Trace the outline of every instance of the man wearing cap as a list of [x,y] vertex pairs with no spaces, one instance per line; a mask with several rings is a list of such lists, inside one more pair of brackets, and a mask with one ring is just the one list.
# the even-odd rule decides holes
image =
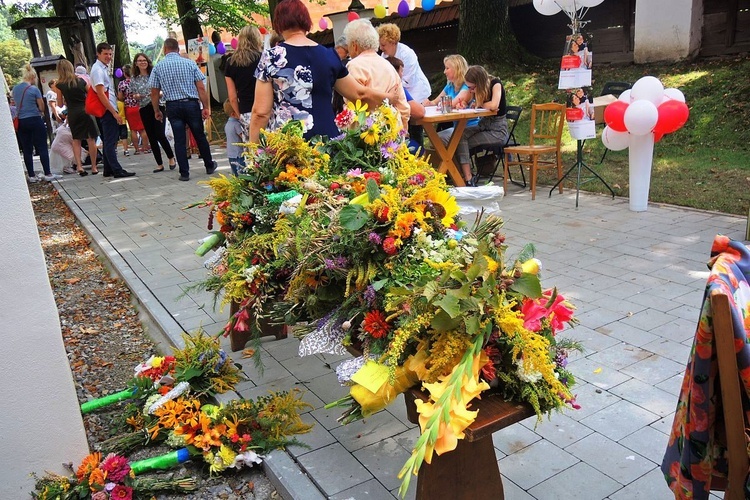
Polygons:
[[179,45],[175,38],[167,38],[164,43],[165,58],[155,66],[150,76],[151,98],[156,120],[162,121],[163,117],[159,105],[160,93],[163,93],[166,104],[166,114],[173,128],[175,143],[175,152],[180,174],[179,181],[189,181],[189,169],[186,140],[186,127],[190,129],[197,143],[207,174],[212,174],[218,165],[213,161],[208,141],[206,137],[203,123],[210,115],[208,95],[203,82],[206,78],[194,62],[179,55]]

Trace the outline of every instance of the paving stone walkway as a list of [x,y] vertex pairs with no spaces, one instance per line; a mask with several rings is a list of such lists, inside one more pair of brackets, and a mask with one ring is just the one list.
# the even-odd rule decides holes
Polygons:
[[[501,204],[511,256],[526,242],[533,242],[543,263],[543,284],[556,287],[576,303],[579,326],[562,334],[583,342],[587,352],[572,359],[570,366],[581,382],[575,391],[583,409],[557,414],[536,427],[534,417],[492,435],[508,500],[555,499],[665,500],[673,498],[659,470],[696,324],[707,272],[706,263],[713,238],[718,232],[742,240],[746,221],[739,217],[653,204],[646,213],[629,212],[627,200],[581,193],[579,208],[575,208],[575,192],[548,196],[543,188],[534,202],[527,191],[512,186]],[[206,277],[202,259],[192,253],[206,234],[207,209],[185,207],[206,197],[210,188],[197,182],[207,178],[201,160],[191,159],[191,182],[178,182],[178,171],[155,174],[151,155],[124,157],[123,166],[139,176],[120,180],[69,175],[57,183],[58,190],[118,273],[127,281],[139,303],[158,329],[178,344],[181,334],[201,326],[211,333],[220,330],[228,317],[228,308],[215,311],[210,294],[189,291],[189,286]],[[395,478],[419,432],[407,421],[403,401],[364,421],[342,427],[335,421],[341,410],[324,410],[323,405],[346,394],[337,384],[334,369],[342,358],[333,356],[297,357],[297,340],[274,341],[264,338],[262,376],[248,359],[238,359],[249,378],[230,397],[255,397],[273,389],[301,388],[313,408],[303,418],[316,426],[301,440],[308,445],[273,454],[267,462],[267,473],[289,499],[393,499],[400,481]],[[221,173],[231,174],[223,148],[214,148]]]

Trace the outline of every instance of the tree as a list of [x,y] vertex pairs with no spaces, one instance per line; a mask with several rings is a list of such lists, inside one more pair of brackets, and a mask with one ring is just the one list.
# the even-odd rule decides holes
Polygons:
[[519,44],[510,25],[508,9],[508,0],[461,0],[459,10],[459,33],[457,43],[457,50],[468,60],[480,63],[509,63],[515,65],[522,63],[528,56],[527,52]]
[[21,69],[24,64],[29,62],[32,55],[30,50],[25,46],[23,42],[14,38],[0,42],[0,64],[9,87],[18,82],[21,77]]
[[234,0],[177,0],[173,2],[166,0],[144,0],[147,4],[148,11],[157,13],[169,23],[181,23],[185,41],[203,35],[202,26],[211,27],[217,30],[225,30],[237,34],[241,28],[252,22],[252,14],[268,15],[268,6],[259,0],[247,0],[239,3]]
[[124,21],[123,0],[108,0],[99,2],[100,6],[102,20],[104,24],[107,42],[117,48],[114,52],[113,63],[116,69],[127,63],[131,60]]

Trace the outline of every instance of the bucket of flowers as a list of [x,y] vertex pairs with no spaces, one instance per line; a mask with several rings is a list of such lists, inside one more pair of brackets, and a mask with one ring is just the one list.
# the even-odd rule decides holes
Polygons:
[[[260,145],[252,145],[245,176],[211,181],[214,194],[210,203],[225,221],[263,220],[257,231],[232,222],[207,282],[228,299],[253,305],[247,316],[264,315],[291,326],[300,340],[300,355],[355,352],[357,356],[337,368],[340,383],[350,386],[349,396],[331,404],[347,407],[341,421],[347,423],[380,410],[415,385],[424,391],[424,400],[415,401],[422,433],[401,473],[404,495],[411,476],[434,455],[452,451],[476,417],[471,401],[490,390],[509,400],[525,402],[539,415],[577,405],[570,389],[575,379],[566,369],[567,352],[581,347],[556,335],[573,320],[573,306],[555,289],[543,289],[533,248],[527,245],[516,258],[507,258],[501,218],[480,214],[472,224],[458,219],[459,207],[447,188],[445,177],[434,170],[426,159],[410,154],[392,108],[387,103],[370,112],[363,105],[353,103],[335,119],[343,134],[329,141],[304,141],[294,127],[264,133]],[[248,192],[256,193],[251,206],[241,201]]]

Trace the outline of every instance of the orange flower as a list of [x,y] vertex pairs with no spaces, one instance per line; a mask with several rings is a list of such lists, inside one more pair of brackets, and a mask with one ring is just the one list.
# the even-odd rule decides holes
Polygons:
[[95,452],[85,457],[78,469],[76,473],[76,476],[79,481],[83,480],[83,478],[90,475],[93,470],[97,468],[101,460],[101,453]]
[[100,468],[96,468],[90,473],[88,481],[91,491],[97,491],[103,489],[106,482],[107,473]]

